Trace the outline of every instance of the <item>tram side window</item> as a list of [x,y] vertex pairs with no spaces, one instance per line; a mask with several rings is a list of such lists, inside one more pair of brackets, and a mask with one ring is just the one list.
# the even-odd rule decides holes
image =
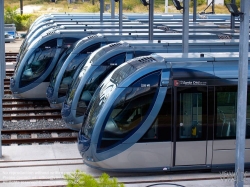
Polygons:
[[[237,137],[236,136],[237,120],[237,88],[236,86],[234,86],[229,87],[216,87],[216,93],[215,97],[216,101],[216,111],[215,134],[215,138],[219,139],[224,138],[228,139]],[[249,138],[250,136],[250,94],[248,94],[247,99],[246,130],[246,137]]]
[[172,113],[172,101],[171,88],[168,88],[168,90],[164,99],[163,103],[159,112],[154,122],[149,129],[144,135],[140,141],[138,142],[153,141],[171,141],[171,131],[172,117],[171,119]]
[[202,97],[203,99],[202,93],[194,93],[190,92],[192,93],[181,93],[179,96],[180,108],[179,113],[179,137],[180,139],[184,139],[189,138],[187,139],[194,138],[202,138],[202,119],[204,107],[202,101],[203,101]]

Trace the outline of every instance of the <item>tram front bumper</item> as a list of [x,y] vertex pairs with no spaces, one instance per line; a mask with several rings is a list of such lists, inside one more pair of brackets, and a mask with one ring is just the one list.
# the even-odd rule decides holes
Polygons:
[[80,129],[78,136],[78,148],[79,152],[83,158],[85,153],[89,148],[90,146],[90,139],[86,137],[83,135],[81,130]]

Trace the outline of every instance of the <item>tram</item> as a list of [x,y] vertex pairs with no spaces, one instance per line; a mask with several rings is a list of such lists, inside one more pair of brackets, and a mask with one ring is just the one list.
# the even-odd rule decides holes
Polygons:
[[[78,138],[78,149],[83,158],[85,164],[94,168],[107,171],[155,172],[160,171],[195,170],[209,169],[214,170],[235,168],[235,146],[237,114],[237,94],[239,53],[221,53],[211,54],[207,53],[171,54],[162,54],[158,53],[133,59],[124,63],[111,72],[97,88],[85,114],[86,119],[82,125]],[[246,127],[245,168],[250,169],[250,96],[248,90]],[[250,79],[250,71],[248,71],[248,82]]]
[[[31,40],[32,36],[33,38],[33,39],[38,37],[41,33],[51,28],[62,29],[68,30],[73,29],[79,29],[85,31],[86,31],[90,29],[119,29],[119,24],[116,22],[103,22],[105,23],[99,22],[86,22],[83,20],[81,21],[65,21],[57,23],[46,23],[38,25],[39,26],[35,29],[33,29],[28,33],[26,41],[27,40]],[[145,24],[141,24],[137,22],[124,22],[123,25],[123,29],[148,29],[149,26]],[[160,30],[164,31],[162,29],[158,29]]]
[[[116,23],[107,25],[99,23],[101,25],[96,25],[80,23],[76,24],[71,24],[67,22],[63,22],[63,25],[59,24],[48,24],[42,27],[41,27],[34,32],[31,31],[28,35],[24,40],[20,48],[19,55],[21,55],[27,46],[31,43],[42,34],[45,32],[54,32],[57,30],[79,30],[79,32],[84,32],[86,36],[87,35],[95,34],[100,33],[129,33],[127,34],[134,33],[148,33],[147,25],[138,25],[138,23],[134,24],[124,24],[123,29],[121,30],[117,29],[120,27]],[[153,33],[166,33],[164,30],[160,29],[153,29]]]
[[[84,114],[89,103],[97,87],[103,80],[113,69],[126,61],[139,56],[143,56],[152,52],[156,51],[155,46],[161,46],[165,48],[159,50],[168,53],[178,53],[182,51],[181,47],[182,45],[181,40],[179,45],[173,41],[173,43],[162,43],[158,44],[157,41],[122,41],[120,42],[111,44],[104,46],[93,52],[90,56],[78,70],[73,76],[64,77],[64,82],[71,80],[72,82],[67,93],[67,95],[63,103],[61,112],[62,118],[66,123],[68,127],[75,130],[79,130],[81,123],[84,119]],[[237,42],[233,45],[228,45],[224,43],[221,45],[215,41],[205,40],[204,43],[200,43],[197,41],[190,42],[189,49],[190,52],[223,52],[238,52],[239,48],[239,43]],[[59,86],[57,83],[57,88],[52,87],[48,87],[47,92],[47,97],[48,95],[52,96],[53,89],[57,90]],[[145,48],[146,45],[150,48]],[[64,84],[64,89],[66,86]]]
[[[83,117],[90,100],[91,100],[93,93],[100,83],[113,69],[121,64],[127,60],[135,57],[144,55],[148,55],[155,52],[163,52],[168,51],[167,46],[163,43],[143,41],[133,42],[129,43],[121,41],[121,42],[108,44],[100,48],[95,51],[79,66],[78,71],[75,72],[72,83],[68,92],[64,103],[61,111],[62,117],[67,124],[68,128],[75,130],[79,130],[81,126],[81,122],[83,121]],[[47,90],[47,96],[49,95],[51,88],[50,86]]]
[[[54,108],[61,108],[62,103],[65,99],[66,94],[71,83],[74,75],[79,66],[89,54],[100,47],[113,42],[118,42],[116,38],[107,36],[100,34],[96,34],[98,35],[93,35],[89,37],[86,37],[78,41],[76,45],[74,45],[72,51],[68,56],[64,58],[59,60],[55,68],[51,73],[51,76],[49,86],[47,89],[46,95],[51,107]],[[239,51],[234,47],[238,48],[238,44],[239,40],[189,40],[189,45],[192,48],[196,47],[200,44],[200,50],[212,52],[217,48],[220,52],[221,50],[228,51],[226,50],[235,51]],[[157,41],[152,41],[152,43],[163,43],[168,46],[171,46],[171,48],[179,48],[175,50],[180,52],[181,48],[182,42],[181,40],[159,40]],[[138,40],[137,43],[141,43],[143,42]],[[145,43],[150,41],[144,41]],[[205,47],[207,49],[201,49]],[[87,49],[88,53],[85,53]],[[175,52],[172,49],[171,52]],[[132,41],[126,40],[128,42]],[[120,40],[120,38],[117,39]]]
[[[62,30],[50,31],[50,30],[45,32],[24,49],[19,49],[23,51],[23,52],[20,56],[14,71],[14,75],[11,79],[11,90],[14,96],[18,98],[24,98],[46,99],[46,89],[48,86],[50,75],[56,64],[60,58],[63,58],[62,55],[69,55],[69,51],[72,51],[73,46],[70,48],[73,44],[84,37],[89,36],[88,32],[80,32],[80,30]],[[137,40],[138,38],[143,39],[148,39],[148,34],[132,33],[133,34],[127,33],[116,34],[112,33],[106,33],[104,36],[111,37],[116,41],[123,39]],[[154,37],[157,39],[166,37],[160,33],[156,33]],[[85,50],[86,54],[91,51]],[[68,50],[66,49],[71,48]]]
[[[100,14],[92,13],[72,13],[74,14],[70,13],[64,14],[58,13],[60,14],[45,14],[37,18],[32,24],[29,30],[31,30],[37,25],[43,22],[47,22],[53,20],[51,21],[61,20],[70,21],[80,19],[99,19],[100,21]],[[104,13],[103,15],[103,19],[111,19],[111,14],[108,14]],[[118,17],[119,16],[115,15],[115,19],[118,19]]]
[[[79,32],[83,32],[87,35],[97,33],[108,33],[118,32],[119,25],[115,23],[114,23],[107,25],[105,24],[95,25],[78,23],[77,25],[71,24],[67,25],[53,26],[50,30],[51,25],[48,25],[42,28],[39,27],[35,33],[31,32],[31,33],[27,39],[25,39],[21,47],[20,48],[19,56],[21,56],[26,47],[44,32],[55,32],[55,30],[74,30],[79,29]],[[126,33],[130,34],[134,33],[138,33],[138,35],[148,33],[148,25],[144,25],[139,23],[133,22],[127,22],[129,23],[124,23],[123,28],[119,33]],[[165,30],[159,28],[154,28],[153,33],[154,31],[154,39],[162,38],[164,39],[168,38],[169,39],[181,39],[182,35],[182,33],[165,33]],[[223,38],[218,35],[218,33],[209,33],[209,30],[208,32],[196,33],[190,33],[189,36],[190,39],[214,39]],[[234,35],[236,36],[230,39],[238,39],[239,37],[240,36]],[[110,29],[110,32],[109,31],[104,29]],[[223,36],[223,33],[219,34]]]
[[[23,50],[24,52],[20,55],[19,60],[16,65],[13,77],[11,77],[10,82],[10,89],[14,97],[18,98],[27,99],[33,98],[34,99],[46,99],[46,89],[47,89],[51,73],[59,59],[70,46],[77,41],[86,36],[88,36],[87,32],[80,32],[80,30],[57,30],[51,32],[47,31],[43,33],[40,37],[36,39],[29,45]],[[126,39],[127,40],[134,40],[143,39],[148,40],[148,34],[144,33],[119,33],[115,34],[111,33],[106,33],[105,36],[113,37],[117,41]],[[181,33],[156,33],[153,35],[153,39],[158,40],[165,40],[169,39],[174,40],[179,40],[183,37]],[[219,37],[215,34],[205,33],[190,33],[189,36],[190,39],[216,39]]]

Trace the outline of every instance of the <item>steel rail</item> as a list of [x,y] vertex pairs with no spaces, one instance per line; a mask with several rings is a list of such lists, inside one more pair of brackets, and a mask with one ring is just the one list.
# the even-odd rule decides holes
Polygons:
[[5,58],[5,62],[16,62],[17,58],[11,57],[7,57],[9,58]]
[[53,142],[66,142],[64,141],[71,142],[76,142],[77,140],[77,138],[75,137],[53,137],[49,138],[31,138],[15,139],[2,139],[2,143],[3,145],[8,144],[15,144],[32,143],[36,143]]
[[49,108],[39,109],[33,108],[35,109],[27,109],[23,110],[25,109],[10,110],[3,110],[3,114],[20,114],[29,113],[33,113],[40,112],[38,113],[53,112],[61,112],[61,110],[59,109]]
[[12,94],[12,92],[8,89],[9,90],[4,90],[4,94]]
[[3,120],[25,120],[40,119],[61,119],[61,114],[45,114],[47,115],[41,114],[38,114],[34,115],[25,115],[9,116],[3,116]]
[[4,134],[25,134],[40,133],[48,133],[57,132],[55,133],[61,132],[59,133],[64,132],[77,132],[67,128],[52,128],[50,129],[13,129],[15,130],[3,129],[2,132]]
[[49,103],[47,100],[43,100],[33,99],[27,99],[13,98],[3,98],[2,101],[5,102],[40,102],[41,101]]
[[48,107],[50,106],[49,103],[42,102],[38,103],[30,102],[32,103],[23,103],[25,102],[21,103],[14,102],[12,103],[3,103],[3,105],[1,105],[5,108],[16,107]]
[[5,56],[16,56],[20,53],[10,52],[12,53],[8,52],[7,52],[6,51]]

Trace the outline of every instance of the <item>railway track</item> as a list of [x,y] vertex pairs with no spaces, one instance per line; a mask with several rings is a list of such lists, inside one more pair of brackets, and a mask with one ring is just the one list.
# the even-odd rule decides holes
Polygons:
[[[48,124],[55,119],[61,119],[61,113],[60,109],[56,109],[50,108],[49,102],[46,100],[38,100],[28,99],[30,100],[23,99],[11,98],[7,97],[2,99],[3,117],[4,122],[12,122],[15,129],[15,122],[19,123],[19,121],[26,124],[32,123],[37,128],[36,124],[33,122],[39,122],[39,120],[45,120],[45,123]],[[19,130],[13,129],[12,130],[6,129],[2,129],[2,144],[5,145],[19,144],[17,145],[26,144],[32,144],[36,143],[40,144],[44,143],[63,142],[76,142],[76,132],[72,130],[65,128],[60,128],[32,129],[21,129],[21,131],[19,126]],[[4,78],[4,95],[12,94],[9,88],[10,84],[9,78]],[[17,53],[6,53],[6,58],[12,59],[16,59]],[[15,70],[9,69],[6,72],[6,77],[13,75],[14,71]]]
[[48,101],[44,100],[28,100],[16,99],[4,98],[2,99],[3,113],[3,120],[22,120],[43,119],[60,119],[61,117],[60,109],[56,109],[50,108],[49,103]]
[[[32,129],[12,130],[2,130],[2,137],[3,135],[2,143],[3,145],[18,144],[26,144],[41,143],[48,142],[46,143],[61,142],[77,142],[77,137],[76,139],[77,134],[76,132],[69,129],[63,128],[59,129]],[[41,133],[46,135],[46,137],[40,137]],[[20,135],[22,135],[21,139]]]
[[14,52],[8,53],[9,52],[5,53],[5,57],[15,57],[19,54]]
[[[13,75],[14,71],[15,70],[6,70],[6,77],[11,77]],[[9,78],[4,79],[7,81],[9,81]]]
[[[11,98],[3,98],[2,102],[3,110],[3,120],[26,120],[53,119],[59,119],[61,118],[61,114],[59,109],[54,109],[50,108],[49,102],[46,100],[28,100]],[[10,80],[6,78],[4,81],[4,94],[12,94],[9,88]],[[9,76],[13,75],[13,70],[6,70],[6,75],[8,72]]]
[[16,62],[18,53],[5,53],[5,62]]

